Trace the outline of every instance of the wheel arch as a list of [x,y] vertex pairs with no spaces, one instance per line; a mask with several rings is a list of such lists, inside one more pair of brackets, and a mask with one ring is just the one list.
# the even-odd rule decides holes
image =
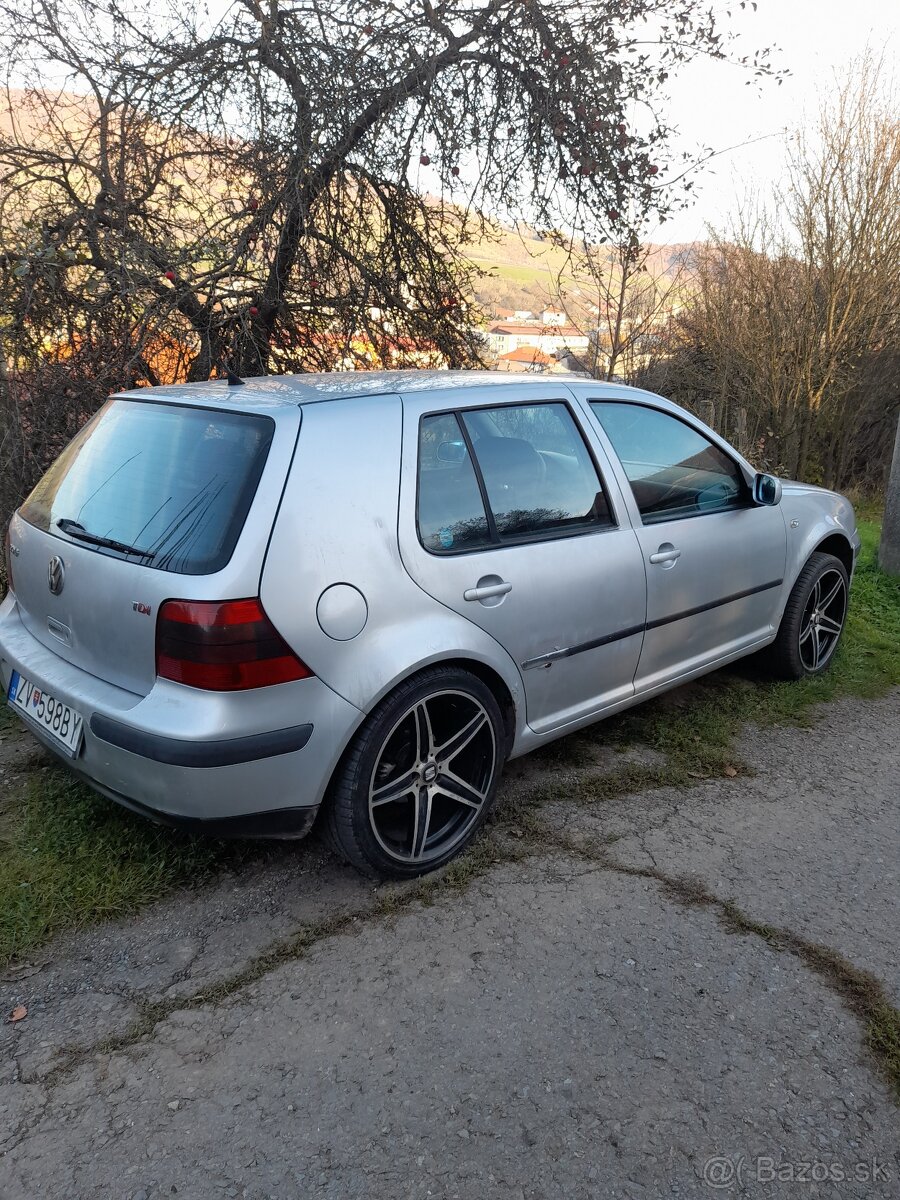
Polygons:
[[816,544],[810,554],[818,552],[831,554],[843,563],[849,577],[852,573],[854,561],[853,549],[849,538],[841,533],[832,533]]
[[468,671],[482,681],[491,691],[497,701],[503,718],[506,737],[506,751],[509,752],[516,736],[517,716],[515,701],[506,683],[501,675],[486,663],[468,657],[454,657],[434,662],[430,666],[439,666],[454,667]]
[[515,698],[509,686],[500,673],[483,661],[463,654],[456,653],[434,658],[416,665],[391,681],[390,685],[383,689],[366,712],[360,714],[360,718],[346,738],[337,755],[320,798],[320,806],[324,807],[332,792],[335,780],[347,756],[351,753],[361,727],[374,709],[398,687],[434,667],[453,667],[468,671],[475,676],[489,688],[497,701],[503,719],[506,738],[506,757],[512,749],[518,731],[519,715]]

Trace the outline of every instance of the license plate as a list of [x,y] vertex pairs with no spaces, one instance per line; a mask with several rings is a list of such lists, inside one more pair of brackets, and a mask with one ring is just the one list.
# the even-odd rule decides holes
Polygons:
[[9,703],[46,734],[69,756],[75,757],[80,747],[83,723],[82,716],[69,706],[14,671],[11,678],[8,693]]

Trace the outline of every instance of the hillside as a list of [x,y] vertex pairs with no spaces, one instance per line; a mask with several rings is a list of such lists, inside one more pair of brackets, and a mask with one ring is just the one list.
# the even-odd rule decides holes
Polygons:
[[[560,307],[560,286],[565,294],[565,307],[571,310],[597,302],[596,285],[588,275],[573,273],[565,253],[547,239],[526,227],[498,226],[495,238],[481,240],[467,255],[474,266],[486,274],[475,287],[475,298],[490,315],[496,309],[541,311]],[[652,246],[648,265],[655,274],[668,274],[686,246],[661,244]]]
[[[497,222],[492,234],[472,244],[468,258],[481,274],[473,295],[489,319],[500,311],[566,309],[572,319],[586,327],[595,323],[588,306],[598,304],[597,288],[589,276],[574,274],[565,252],[539,232],[523,224],[516,226]],[[52,155],[75,158],[96,140],[97,107],[93,98],[69,93],[9,88],[0,89],[0,145],[33,145]],[[176,144],[174,159],[184,171],[180,182],[196,205],[200,194],[219,202],[231,189],[212,171],[208,160],[183,164]],[[655,274],[664,275],[684,246],[653,246],[649,266]],[[20,221],[23,212],[13,204],[8,210],[0,198],[0,208],[6,221]],[[442,204],[438,196],[428,196],[429,203]],[[5,199],[12,200],[14,193],[9,190]]]

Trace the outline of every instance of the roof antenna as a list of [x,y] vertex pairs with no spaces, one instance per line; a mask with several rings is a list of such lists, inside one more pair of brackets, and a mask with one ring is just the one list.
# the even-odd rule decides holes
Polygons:
[[226,376],[228,386],[242,386],[246,383],[242,378],[233,371],[229,369]]

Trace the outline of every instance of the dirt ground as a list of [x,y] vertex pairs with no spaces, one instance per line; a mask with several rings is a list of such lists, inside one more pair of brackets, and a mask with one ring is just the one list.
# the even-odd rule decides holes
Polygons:
[[[25,1002],[29,1017],[0,1031],[0,1198],[210,1199],[500,1197],[522,1200],[697,1197],[715,1194],[835,1197],[900,1195],[900,1108],[886,1062],[900,993],[900,691],[876,701],[842,701],[821,711],[814,728],[745,729],[738,751],[756,773],[585,804],[572,771],[542,768],[558,795],[526,829],[500,825],[464,870],[422,891],[372,887],[310,842],[155,905],[132,920],[60,939],[2,978],[6,1010]],[[536,782],[527,760],[510,771],[501,805]]]

